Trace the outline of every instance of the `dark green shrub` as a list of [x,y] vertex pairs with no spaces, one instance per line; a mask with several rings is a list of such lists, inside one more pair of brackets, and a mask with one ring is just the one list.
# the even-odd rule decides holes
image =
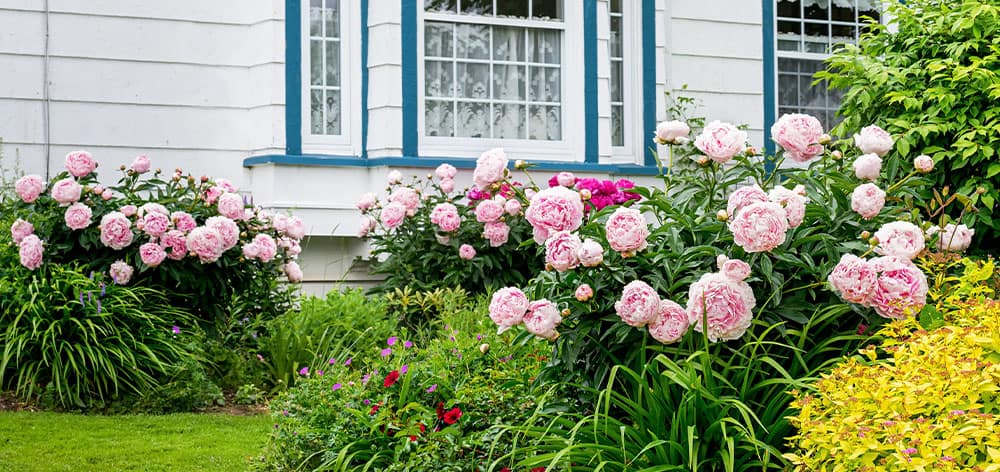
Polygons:
[[397,288],[384,295],[387,313],[390,318],[398,320],[400,326],[415,332],[427,331],[432,323],[438,320],[444,315],[455,312],[469,303],[469,294],[462,288],[437,288],[432,290],[420,291],[412,290],[410,286],[402,289]]

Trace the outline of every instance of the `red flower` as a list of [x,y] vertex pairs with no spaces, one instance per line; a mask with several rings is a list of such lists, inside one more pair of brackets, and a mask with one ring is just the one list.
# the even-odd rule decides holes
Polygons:
[[544,472],[546,471],[546,467],[536,467],[531,469],[531,472]]
[[511,469],[505,466],[501,468],[499,472],[512,472]]
[[[426,427],[423,423],[419,424],[419,429],[422,434],[426,431]],[[415,441],[417,440],[417,436],[415,435],[410,435],[409,437],[410,441]]]
[[442,418],[445,423],[449,425],[456,423],[460,419],[462,415],[462,411],[457,407],[456,407],[444,413]]
[[436,407],[436,414],[439,419],[442,419],[444,415],[444,406],[443,402],[439,402],[437,406]]
[[376,403],[378,404],[373,405],[369,413],[371,415],[373,415],[377,413],[380,407],[381,403],[382,402]]
[[383,384],[384,387],[390,387],[395,384],[398,380],[400,375],[398,370],[392,370],[385,378]]

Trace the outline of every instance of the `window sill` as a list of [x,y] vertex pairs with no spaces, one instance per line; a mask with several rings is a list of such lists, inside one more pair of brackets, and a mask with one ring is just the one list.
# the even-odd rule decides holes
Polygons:
[[[327,155],[313,155],[265,155],[246,158],[243,162],[244,167],[249,168],[271,164],[277,165],[331,167],[384,167],[382,166],[421,168],[434,168],[443,163],[449,163],[458,168],[470,169],[475,167],[475,159],[462,157],[384,157],[365,159],[355,156]],[[576,162],[535,160],[528,160],[532,169],[557,171],[598,172],[619,175],[658,175],[658,169],[654,166],[644,166],[633,164],[601,164]],[[513,159],[509,165],[513,166]]]

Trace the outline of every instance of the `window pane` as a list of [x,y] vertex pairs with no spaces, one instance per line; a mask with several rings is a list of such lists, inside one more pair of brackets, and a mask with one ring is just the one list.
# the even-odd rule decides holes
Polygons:
[[533,105],[530,107],[529,128],[529,139],[544,140],[561,140],[561,120],[560,107],[556,106],[543,106]]
[[340,86],[340,41],[326,41],[326,86]]
[[533,62],[555,64],[559,64],[561,60],[560,55],[560,32],[551,30],[534,29],[528,31],[528,61]]
[[529,0],[501,0],[497,2],[497,16],[504,17],[527,18],[529,15]]
[[825,20],[829,20],[829,0],[810,0],[806,2],[804,17],[808,19]]
[[324,36],[332,38],[340,38],[339,6],[339,0],[326,0],[326,8],[323,15],[324,17],[325,27]]
[[457,0],[425,0],[424,5],[425,11],[457,12]]
[[493,59],[500,61],[516,61],[520,62],[525,60],[525,28],[493,27]]
[[453,112],[454,102],[446,101],[427,100],[425,106],[425,127],[427,136],[445,136],[449,137],[454,136],[454,116]]
[[488,26],[478,25],[458,24],[456,28],[457,57],[462,58],[489,60],[490,56],[490,31]]
[[341,13],[339,0],[309,0],[309,35],[314,38],[309,41],[309,93],[309,128],[312,135],[339,135],[342,131],[342,104],[340,87],[342,79],[341,75],[340,34]]
[[610,89],[611,101],[615,102],[619,102],[623,101],[623,92],[622,88],[623,84],[623,69],[621,61],[613,61],[611,64],[611,72]]
[[317,37],[322,35],[322,24],[321,20],[322,10],[322,0],[311,0],[309,13],[310,15],[310,36]]
[[469,98],[479,98],[484,99],[489,98],[489,84],[490,68],[489,64],[481,64],[457,63],[457,86],[458,84],[457,96]]
[[453,57],[453,50],[454,26],[449,23],[441,23],[427,22],[425,26],[425,36],[424,40],[425,46],[425,55],[429,57]]
[[458,102],[458,120],[456,136],[461,137],[490,137],[490,124],[489,113],[490,107],[488,103],[476,102]]
[[801,10],[801,4],[799,0],[777,0],[777,16],[783,18],[801,18],[802,13]]
[[310,96],[311,134],[324,134],[324,128],[323,111],[324,107],[323,102],[323,93],[321,89],[311,89]]
[[506,104],[496,104],[494,107],[494,137],[500,138],[525,139],[525,107],[522,105]]
[[778,79],[778,99],[780,104],[789,105],[798,105],[798,80],[796,75],[779,74]]
[[[493,0],[460,0],[461,13],[475,15],[486,15],[491,16],[493,13]],[[500,0],[501,3],[507,0]]]
[[777,49],[787,51],[799,51],[801,48],[801,23],[789,21],[777,21]]
[[313,40],[310,43],[310,84],[315,85],[322,85],[323,77],[323,41]]
[[612,57],[622,57],[622,21],[621,17],[612,17],[610,20],[610,53]]
[[549,67],[531,67],[530,93],[529,100],[536,102],[560,102],[561,75],[559,68]]
[[562,0],[532,0],[532,18],[547,20],[552,19],[563,19],[562,4]]
[[622,13],[622,4],[621,0],[611,0],[610,5],[610,11],[613,13]]
[[623,106],[619,105],[616,105],[611,107],[611,120],[612,142],[613,146],[624,146],[624,134],[623,136],[624,125],[623,121],[624,119]]
[[855,10],[853,7],[853,2],[839,2],[835,1],[831,11],[831,19],[834,21],[855,23]]
[[449,61],[445,62],[437,61],[426,61],[425,66],[425,95],[429,97],[454,97],[454,92],[453,63]]
[[326,134],[335,135],[339,135],[341,132],[341,127],[340,112],[341,108],[340,103],[340,92],[336,90],[328,90],[325,92],[326,96]]
[[525,73],[524,66],[516,65],[493,65],[493,99],[518,100],[524,100],[525,96]]
[[831,26],[831,34],[832,32],[831,42],[832,44],[855,43],[856,26],[852,25],[843,25],[835,24]]
[[805,23],[805,52],[826,53],[829,51],[829,23]]

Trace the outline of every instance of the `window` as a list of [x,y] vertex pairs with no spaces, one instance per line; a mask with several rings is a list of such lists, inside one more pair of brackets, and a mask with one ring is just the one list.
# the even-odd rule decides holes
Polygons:
[[622,0],[612,0],[609,5],[610,27],[610,35],[609,54],[611,70],[610,83],[611,117],[611,136],[612,146],[624,146],[626,129],[625,120],[625,89],[624,44],[623,26],[624,20]]
[[779,116],[786,113],[806,113],[817,117],[827,130],[837,123],[835,113],[841,101],[841,92],[829,90],[824,84],[811,85],[814,73],[824,68],[822,62],[838,44],[855,43],[865,30],[865,17],[880,19],[876,0],[776,0],[777,103]]
[[310,132],[314,135],[340,135],[342,130],[342,113],[341,60],[342,55],[341,22],[339,0],[311,0],[309,11],[309,36]]
[[359,70],[360,58],[360,22],[356,2],[343,0],[310,0],[302,2],[302,75],[303,79],[302,100],[302,131],[303,145],[306,152],[351,155],[359,155],[360,150],[350,146],[360,143],[360,126],[352,126],[360,109],[359,91],[352,89],[352,84],[360,84]]

